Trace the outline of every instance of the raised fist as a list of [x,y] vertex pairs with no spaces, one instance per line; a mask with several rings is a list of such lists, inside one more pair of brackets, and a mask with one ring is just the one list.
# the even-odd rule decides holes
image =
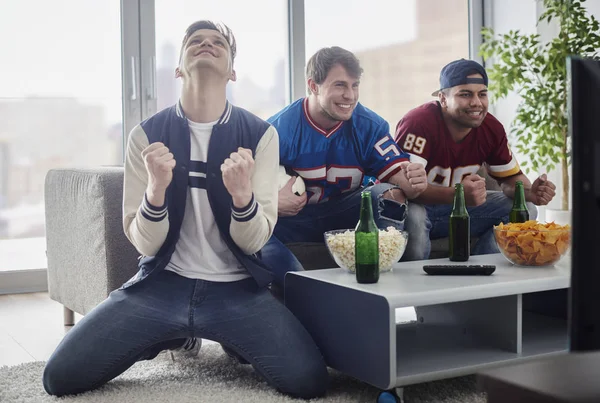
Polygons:
[[176,162],[173,155],[163,143],[159,142],[156,142],[151,144],[141,152],[149,178],[149,185],[157,189],[166,189],[172,180],[173,174],[173,170],[176,166]]
[[556,187],[552,182],[547,179],[547,175],[543,174],[534,181],[531,187],[530,194],[531,192],[531,200],[534,204],[539,206],[546,205],[552,200],[555,195],[555,191]]
[[237,200],[241,202],[245,200],[250,201],[253,192],[252,189],[251,178],[253,173],[254,161],[251,150],[245,148],[239,147],[237,152],[230,153],[229,158],[225,159],[221,166],[222,176],[224,184],[233,199],[235,205]]

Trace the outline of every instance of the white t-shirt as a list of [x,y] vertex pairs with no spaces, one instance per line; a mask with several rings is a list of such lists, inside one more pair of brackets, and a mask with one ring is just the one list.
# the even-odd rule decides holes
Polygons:
[[190,163],[187,198],[184,216],[179,239],[174,252],[166,269],[174,272],[185,277],[220,282],[227,282],[240,280],[251,276],[247,270],[242,266],[223,240],[214,218],[207,195],[206,186],[206,165],[209,142],[213,126],[218,122],[204,123],[198,123],[188,120],[191,136]]

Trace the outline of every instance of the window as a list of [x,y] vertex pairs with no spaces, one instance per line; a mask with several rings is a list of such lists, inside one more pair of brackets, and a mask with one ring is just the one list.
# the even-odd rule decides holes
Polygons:
[[0,66],[0,243],[5,242],[0,257],[0,271],[32,265],[32,255],[40,256],[45,268],[44,181],[47,170],[58,167],[84,167],[108,164],[122,164],[122,134],[120,5],[118,1],[44,0],[20,0],[3,7],[0,16],[0,52],[2,59]]
[[[0,67],[0,270],[38,268],[45,264],[44,181],[48,169],[63,167],[85,167],[122,164],[124,138],[135,125],[156,111],[174,104],[179,99],[181,82],[174,77],[181,41],[186,28],[195,21],[205,19],[224,22],[233,30],[239,46],[234,66],[238,81],[229,84],[228,97],[233,103],[267,119],[304,92],[304,61],[322,46],[339,45],[357,53],[365,70],[361,86],[361,102],[383,116],[393,129],[399,118],[411,108],[431,99],[429,94],[437,88],[440,68],[450,60],[469,56],[469,3],[480,11],[484,3],[479,0],[349,0],[344,3],[314,0],[220,0],[118,0],[104,1],[58,0],[16,0],[1,8],[0,25],[2,63]],[[471,32],[479,32],[481,21],[472,22]]]
[[176,103],[180,95],[181,80],[175,78],[175,69],[178,65],[180,47],[186,28],[193,22],[206,19],[224,23],[232,29],[237,41],[237,56],[234,63],[234,68],[237,74],[237,82],[229,82],[228,97],[233,104],[244,108],[265,119],[282,109],[286,104],[286,82],[285,78],[287,43],[288,39],[287,31],[286,2],[278,0],[235,1],[169,0],[155,0],[157,70],[156,68],[157,94],[157,109],[160,110]]
[[433,99],[430,95],[439,85],[439,71],[446,64],[455,59],[469,57],[469,0],[397,0],[392,2],[385,0],[348,0],[342,4],[317,0],[305,0],[306,61],[321,47],[340,46],[351,51],[358,57],[364,70],[360,86],[360,102],[386,119],[393,132],[399,119],[412,108]]

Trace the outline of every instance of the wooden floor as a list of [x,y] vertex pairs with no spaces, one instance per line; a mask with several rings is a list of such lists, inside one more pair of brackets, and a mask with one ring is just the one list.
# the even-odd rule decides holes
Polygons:
[[[17,364],[34,361],[46,361],[50,356],[64,335],[71,327],[63,327],[63,309],[62,305],[50,299],[46,291],[38,293],[0,295],[0,366]],[[76,320],[81,316],[76,315]]]

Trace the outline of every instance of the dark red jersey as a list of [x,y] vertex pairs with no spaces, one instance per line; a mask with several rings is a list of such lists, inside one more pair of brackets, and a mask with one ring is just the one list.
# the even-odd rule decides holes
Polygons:
[[476,172],[484,165],[490,175],[498,180],[515,175],[521,172],[518,162],[509,148],[506,133],[502,125],[495,117],[488,113],[479,127],[475,128],[459,143],[454,142],[443,118],[440,104],[435,101],[420,106],[408,112],[399,122],[396,129],[395,139],[401,149],[410,154],[410,162],[419,162],[424,165],[428,175],[428,183],[432,185],[453,187],[455,183],[460,183],[465,176]]

